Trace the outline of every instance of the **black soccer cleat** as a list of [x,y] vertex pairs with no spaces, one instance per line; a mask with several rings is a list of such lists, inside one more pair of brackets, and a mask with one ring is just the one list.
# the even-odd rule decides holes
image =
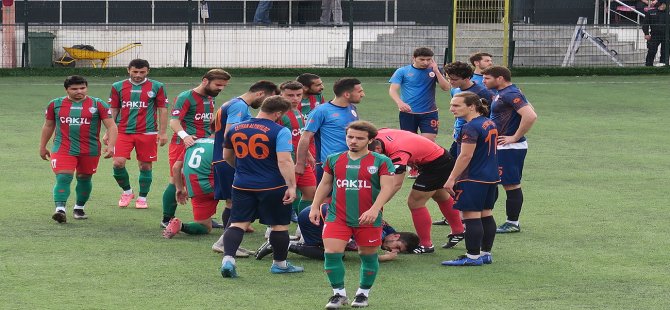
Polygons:
[[75,219],[87,219],[88,217],[84,211],[83,209],[74,209],[73,211],[73,215]]
[[449,225],[446,219],[444,218],[440,219],[442,220],[437,220],[432,222],[432,225],[441,226],[449,226]]
[[463,240],[464,240],[464,233],[460,233],[462,234],[449,234],[447,243],[446,243],[441,247],[447,249],[451,248],[455,246]]
[[256,252],[255,255],[254,255],[257,260],[261,260],[266,256],[272,253],[273,253],[273,249],[269,241],[267,241],[261,245]]
[[419,246],[413,250],[413,253],[418,254],[425,254],[432,253],[435,251],[434,246],[430,245],[432,246],[427,247],[423,246]]
[[67,219],[66,220],[66,215],[65,211],[61,210],[59,210],[55,212],[54,213],[52,216],[52,219],[59,223],[66,223]]

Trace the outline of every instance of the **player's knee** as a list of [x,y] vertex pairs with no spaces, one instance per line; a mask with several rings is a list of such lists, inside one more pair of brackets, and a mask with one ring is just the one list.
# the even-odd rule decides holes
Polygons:
[[78,173],[76,176],[77,180],[89,180],[93,177],[92,176],[91,174],[84,174]]
[[152,163],[150,162],[139,162],[139,169],[143,171],[147,171],[152,170]]
[[123,168],[125,167],[126,159],[122,157],[115,157],[113,160],[113,167],[117,169]]

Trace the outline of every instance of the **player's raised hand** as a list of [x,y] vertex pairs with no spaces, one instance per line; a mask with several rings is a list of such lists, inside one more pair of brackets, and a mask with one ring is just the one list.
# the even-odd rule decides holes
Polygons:
[[41,148],[39,152],[40,153],[40,157],[44,160],[49,160],[51,156],[50,152],[45,148]]
[[188,200],[187,191],[184,187],[176,189],[176,194],[175,194],[177,202],[178,202],[183,205],[187,203]]
[[431,59],[431,61],[429,65],[433,71],[437,74],[442,74],[439,72],[439,68],[437,62],[433,59]]
[[108,135],[109,134],[105,133],[102,138],[102,140],[104,145],[108,145],[109,139]]
[[370,209],[361,214],[359,218],[359,224],[363,225],[370,224],[374,223],[378,216],[379,212],[373,209]]
[[283,203],[286,205],[292,204],[296,197],[296,189],[294,188],[292,188],[288,187],[283,198]]
[[105,159],[113,157],[115,151],[113,146],[109,146],[109,144],[104,150],[103,152],[104,156]]
[[158,142],[159,146],[163,146],[167,143],[168,139],[168,137],[167,133],[160,134],[160,132],[157,136],[157,144]]
[[311,207],[309,215],[309,221],[315,225],[319,226],[320,224],[321,215],[320,208],[317,208]]
[[186,149],[192,146],[195,142],[194,137],[192,136],[186,136],[183,140]]
[[411,112],[411,107],[407,104],[404,102],[402,102],[397,104],[399,111],[403,112],[407,112],[407,113]]

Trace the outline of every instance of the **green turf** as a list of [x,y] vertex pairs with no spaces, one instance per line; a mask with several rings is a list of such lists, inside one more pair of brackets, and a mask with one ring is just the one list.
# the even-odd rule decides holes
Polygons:
[[[395,262],[383,263],[369,303],[375,309],[543,308],[666,309],[670,275],[667,261],[670,231],[667,219],[670,139],[667,128],[669,90],[666,76],[633,76],[623,77],[562,77],[520,78],[516,81],[538,111],[539,119],[529,135],[529,148],[524,177],[525,203],[521,218],[522,233],[496,236],[493,265],[467,268],[446,268],[438,263],[464,253],[464,245],[423,256],[401,255]],[[289,259],[307,270],[303,274],[271,275],[269,257],[262,261],[238,259],[239,279],[224,279],[219,275],[220,257],[209,249],[219,233],[197,237],[180,234],[171,240],[162,239],[159,228],[161,195],[167,181],[167,149],[161,147],[147,210],[121,209],[115,206],[120,190],[111,175],[111,160],[101,160],[88,208],[89,220],[72,220],[73,195],[68,203],[69,224],[57,225],[50,218],[53,208],[51,193],[54,179],[48,163],[38,157],[38,144],[44,109],[51,98],[64,95],[61,77],[0,78],[2,94],[0,171],[3,202],[0,213],[0,309],[159,308],[322,309],[331,293],[321,262],[289,254]],[[359,107],[360,116],[380,126],[397,126],[397,112],[387,93],[387,78],[362,78],[367,96]],[[386,207],[385,218],[399,230],[413,229],[405,202],[410,181]],[[440,93],[441,120],[440,144],[448,145],[453,118],[448,111],[448,94]],[[359,260],[353,252],[346,257],[346,287],[352,296],[357,287]],[[170,97],[197,84],[198,78],[163,78]],[[255,78],[234,78],[217,103],[243,92]],[[90,95],[106,98],[113,78],[91,79]],[[242,246],[253,250],[261,243],[262,233],[247,234]],[[445,241],[448,227],[433,227],[433,238],[438,246]],[[500,224],[504,219],[504,193],[494,213]],[[133,159],[128,165],[133,187],[137,187],[137,169]],[[190,208],[181,206],[177,216],[190,221]],[[440,217],[435,203],[429,206],[434,218]],[[325,81],[331,88],[333,78]]]

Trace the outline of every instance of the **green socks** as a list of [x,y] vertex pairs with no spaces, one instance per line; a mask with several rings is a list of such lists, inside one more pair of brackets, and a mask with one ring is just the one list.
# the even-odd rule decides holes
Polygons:
[[75,189],[76,193],[76,206],[84,206],[89,199],[92,189],[92,176],[89,176],[83,177],[77,177],[77,184]]
[[312,201],[310,200],[300,200],[298,208],[299,209],[295,212],[298,214],[306,208],[310,207],[312,203]]
[[163,214],[164,218],[171,218],[175,216],[177,205],[176,196],[175,198],[176,193],[176,189],[175,184],[169,183],[166,188],[163,195]]
[[340,289],[344,288],[345,267],[344,266],[343,259],[344,253],[324,253],[324,268],[327,275],[332,288],[336,289]]
[[69,174],[56,174],[56,183],[54,187],[53,192],[54,202],[60,202],[65,203],[69,197],[70,193],[70,185],[73,179],[73,175]]
[[131,189],[128,172],[125,167],[121,168],[113,168],[113,175],[117,182],[120,187],[125,191],[126,191]]
[[187,234],[198,235],[204,234],[208,234],[209,232],[207,229],[207,227],[199,223],[193,222],[188,222],[190,223],[186,223],[182,224],[182,226],[181,231],[182,231]]
[[140,170],[139,181],[139,196],[141,197],[145,197],[147,196],[151,186],[152,180],[152,170]]
[[293,202],[292,205],[292,207],[295,213],[297,214],[301,211],[300,208],[300,202],[302,198],[302,194],[301,191],[298,190],[296,193],[296,197]]
[[360,255],[361,264],[360,271],[360,289],[370,289],[374,282],[379,269],[378,253],[369,255]]

